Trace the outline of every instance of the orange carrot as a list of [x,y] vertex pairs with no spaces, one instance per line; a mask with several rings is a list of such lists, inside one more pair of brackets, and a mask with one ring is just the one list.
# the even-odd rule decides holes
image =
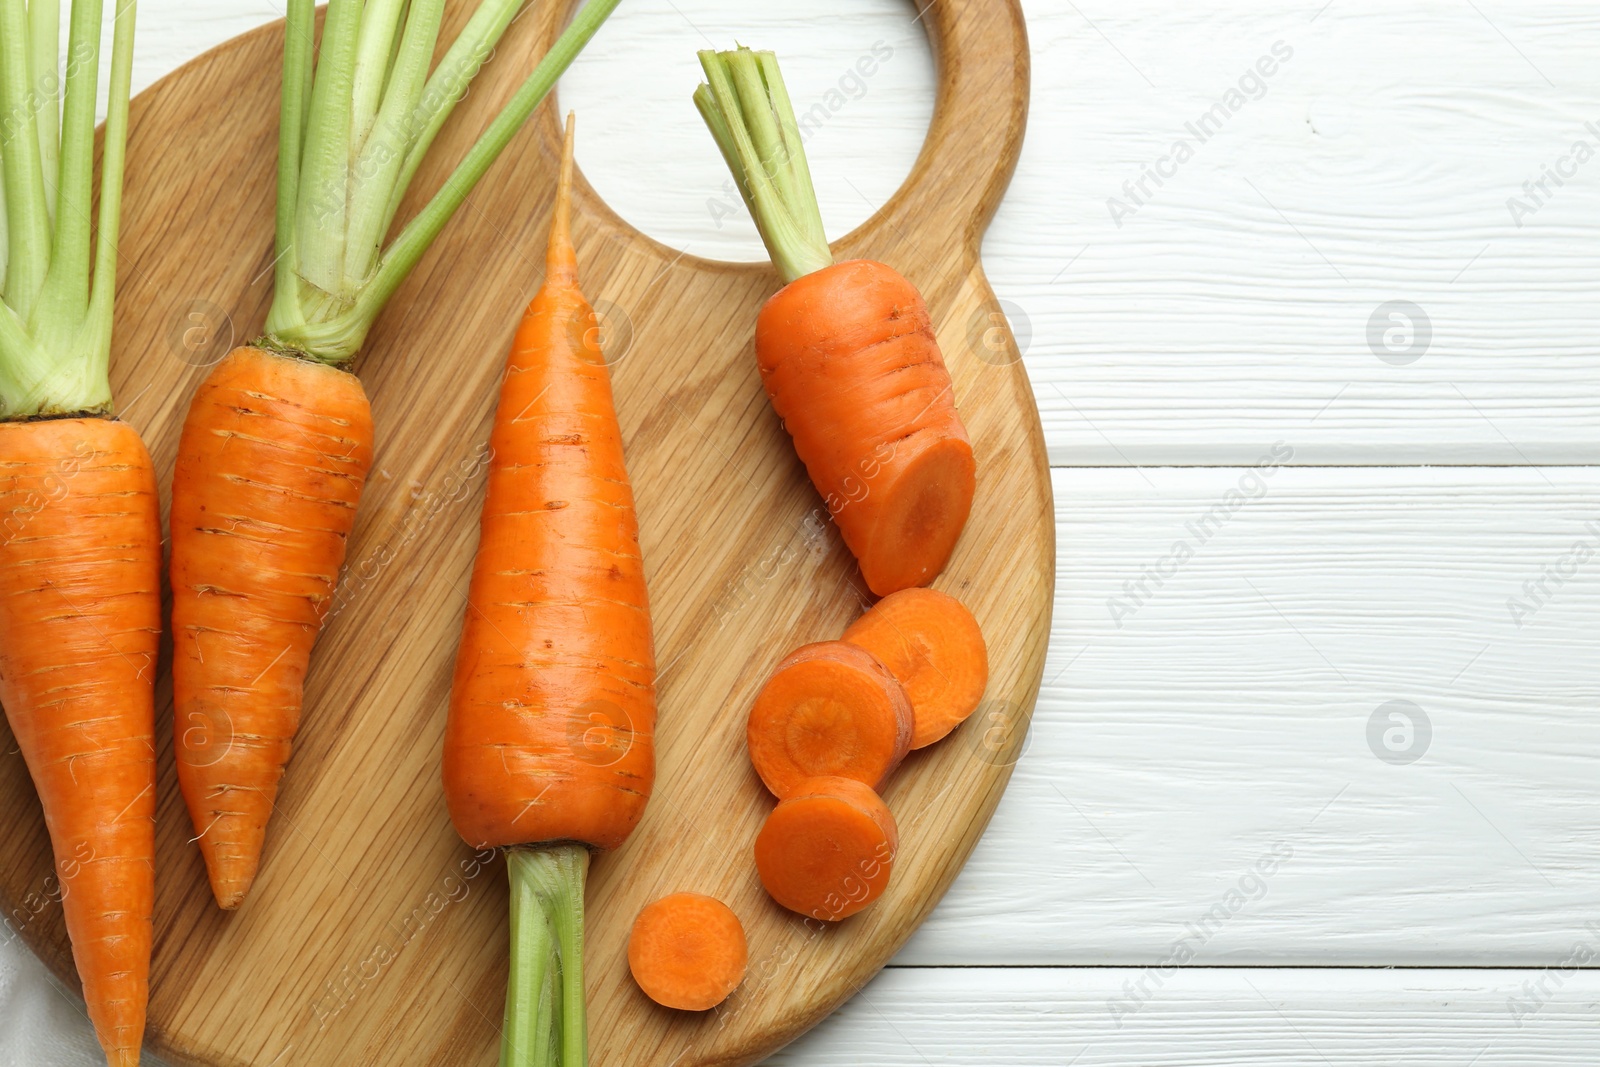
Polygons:
[[301,719],[306,674],[315,641],[330,612],[361,492],[374,456],[372,413],[360,382],[348,371],[380,312],[484,174],[619,0],[590,0],[428,205],[384,248],[383,240],[417,167],[470,81],[522,6],[522,0],[482,0],[430,77],[444,11],[442,0],[364,5],[357,0],[329,0],[318,49],[313,0],[289,0],[280,109],[275,289],[263,340],[222,360],[197,392],[186,420],[173,484],[172,563],[176,756],[180,782],[218,906],[237,909],[256,876],[269,818]]
[[883,263],[862,260],[834,263],[823,230],[797,124],[773,53],[741,50],[699,53],[709,81],[694,96],[742,191],[786,286],[769,300],[758,317],[754,346],[765,389],[872,592],[881,595],[931,582],[945,567],[968,517],[975,490],[975,463],[970,441],[955,407],[952,382],[936,341],[927,305],[912,283]]
[[637,917],[630,936],[628,954],[630,970],[639,986],[651,999],[665,1007],[690,1011],[706,1011],[722,1003],[743,980],[749,958],[744,928],[733,911],[723,902],[705,895],[684,892],[670,895],[646,906]]
[[918,750],[940,740],[962,723],[977,708],[988,682],[987,648],[976,620],[960,601],[939,591],[919,588],[900,591],[883,599],[847,629],[842,640],[865,649],[883,663],[903,687],[914,712],[915,726],[911,747]]
[[755,843],[755,857],[761,881],[775,901],[789,910],[825,921],[838,921],[860,912],[879,898],[888,886],[898,843],[897,828],[889,809],[870,787],[848,778],[822,777],[804,782],[769,815]]
[[146,1022],[154,897],[156,782],[153,697],[161,624],[160,585],[161,539],[156,482],[150,457],[136,430],[115,418],[109,373],[134,40],[134,4],[119,5],[115,18],[98,202],[95,206],[95,118],[103,22],[100,4],[72,5],[64,101],[55,75],[60,33],[60,4],[0,0],[0,110],[5,116],[0,179],[0,702],[38,794],[51,844],[65,922],[90,1021],[111,1067],[137,1067]]
[[[579,289],[570,229],[573,129],[569,120],[544,285],[527,308],[510,354],[492,434],[486,498],[446,729],[443,775],[448,806],[457,831],[471,847],[506,846],[513,889],[512,967],[501,1063],[548,1063],[549,1031],[557,1027],[565,1063],[581,1063],[585,1044],[581,946],[584,880],[591,850],[613,850],[630,834],[642,815],[654,782],[655,665],[648,602],[633,499],[595,314]],[[552,956],[559,961],[560,981],[546,983]]]
[[136,1064],[145,1021],[154,892],[155,756],[153,742],[153,687],[160,631],[160,538],[155,478],[149,457],[136,432],[120,421],[87,418],[0,425],[0,514],[8,527],[0,539],[0,698],[43,805],[62,889],[62,903],[89,1014],[112,1065]]
[[184,427],[174,476],[171,517],[174,654],[175,750],[178,775],[219,907],[232,910],[241,903],[254,879],[269,819],[300,717],[303,684],[313,644],[333,599],[358,501],[372,458],[372,421],[367,398],[357,378],[339,369],[254,348],[240,348],[222,360],[195,396]]
[[752,706],[747,728],[748,753],[761,779],[776,796],[784,799],[804,780],[830,776],[851,778],[879,790],[908,752],[913,734],[913,709],[899,682],[870,652],[844,642],[820,642],[804,646],[782,660]]

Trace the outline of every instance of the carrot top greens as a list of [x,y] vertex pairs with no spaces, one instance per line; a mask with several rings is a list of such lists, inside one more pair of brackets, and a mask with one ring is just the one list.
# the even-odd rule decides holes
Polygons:
[[700,51],[699,56],[709,82],[697,88],[693,98],[732,172],[773,261],[786,283],[833,264],[795,115],[774,53],[741,47],[730,52]]
[[621,0],[590,0],[424,209],[386,247],[382,246],[410,182],[440,129],[525,0],[484,0],[430,76],[429,67],[438,39],[445,0],[329,0],[319,60],[313,63],[314,0],[290,0],[285,44],[278,183],[276,291],[264,342],[336,365],[354,358],[379,313],[481,178]]
[[108,371],[136,9],[135,0],[119,0],[116,12],[98,227],[93,220],[93,158],[103,5],[101,0],[80,0],[72,4],[64,95],[59,74],[60,0],[0,0],[0,419],[82,413],[111,413],[112,402]]

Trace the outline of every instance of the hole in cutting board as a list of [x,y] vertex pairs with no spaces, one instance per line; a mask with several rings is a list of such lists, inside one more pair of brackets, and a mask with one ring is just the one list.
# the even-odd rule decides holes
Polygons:
[[836,241],[870,218],[905,181],[927,136],[936,96],[934,62],[924,25],[908,0],[812,0],[803,6],[745,0],[628,0],[560,82],[558,106],[578,115],[577,160],[586,178],[616,213],[651,238],[703,258],[739,261],[766,260],[765,250],[726,167],[690,96],[703,79],[696,52],[706,48],[728,49],[738,44],[777,52],[801,126],[828,237]]

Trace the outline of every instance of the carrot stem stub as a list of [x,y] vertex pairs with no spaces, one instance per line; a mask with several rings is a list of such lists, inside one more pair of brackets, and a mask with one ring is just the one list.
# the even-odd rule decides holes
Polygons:
[[858,913],[876,901],[888,887],[898,845],[897,826],[888,808],[871,787],[847,778],[823,777],[804,782],[769,815],[755,843],[755,857],[762,884],[775,901],[791,911],[824,921],[839,921]]
[[868,651],[840,641],[808,644],[784,659],[755,701],[747,725],[748,750],[754,767],[768,788],[782,800],[808,779],[831,776],[855,779],[875,789],[881,788],[909,751],[913,732],[913,709],[902,688],[891,672]]
[[587,1067],[586,1011],[583,974],[584,896],[590,853],[585,845],[571,845],[507,849],[507,868],[511,884],[511,968],[504,1019],[501,1067]]
[[717,899],[697,893],[681,892],[663,898],[646,906],[637,917],[629,938],[628,955],[630,970],[639,986],[652,1000],[665,1007],[688,1011],[706,1011],[722,1003],[744,979],[748,961],[748,946],[743,926],[731,908]]
[[765,389],[872,592],[881,595],[930,582],[945,568],[970,512],[976,485],[976,466],[968,434],[956,410],[952,381],[935,338],[927,305],[913,284],[886,264],[863,260],[834,263],[825,235],[793,110],[774,54],[743,49],[699,54],[708,81],[695,92],[695,101],[735,178],[785,286],[769,300],[758,318],[755,349]]
[[958,600],[935,589],[906,589],[884,598],[847,629],[841,640],[860,647],[875,656],[902,685],[914,712],[915,725],[911,748],[921,749],[945,737],[971,715],[981,700],[988,681],[987,649],[976,619]]

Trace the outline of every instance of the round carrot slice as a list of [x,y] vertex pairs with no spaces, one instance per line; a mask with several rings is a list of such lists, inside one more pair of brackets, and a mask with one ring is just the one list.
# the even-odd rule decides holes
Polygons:
[[943,738],[969,717],[980,702],[988,682],[988,660],[984,638],[973,615],[956,598],[929,588],[907,589],[884,598],[846,630],[842,640],[862,647],[883,663],[903,687],[913,709],[915,723],[911,747],[918,750]]
[[897,679],[867,650],[841,642],[820,642],[804,646],[783,660],[758,696],[748,719],[747,736],[750,758],[765,785],[782,800],[801,782],[819,776],[846,777],[880,789],[910,749],[914,721],[911,704]]
[[642,990],[659,1005],[680,1010],[705,1011],[723,1002],[744,979],[748,957],[746,935],[740,920],[729,907],[717,899],[697,893],[681,892],[664,897],[646,906],[636,918],[628,945],[629,968]]
[[871,788],[853,779],[825,776],[805,781],[769,815],[755,843],[755,858],[762,883],[776,902],[792,911],[826,921],[838,921],[860,912],[880,897],[888,885],[898,844],[896,824],[887,806]]

